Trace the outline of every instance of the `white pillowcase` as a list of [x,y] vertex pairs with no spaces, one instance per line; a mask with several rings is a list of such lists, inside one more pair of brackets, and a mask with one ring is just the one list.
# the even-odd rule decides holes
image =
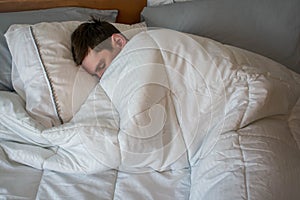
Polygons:
[[[69,21],[65,22],[52,22],[48,23],[44,22],[33,25],[23,25],[17,24],[10,26],[5,35],[12,57],[13,62],[12,71],[12,78],[13,86],[16,91],[26,102],[26,109],[33,118],[47,128],[61,124],[69,121],[79,109],[86,99],[91,91],[97,83],[98,79],[90,75],[83,69],[75,64],[72,58],[70,36],[77,26],[83,22],[75,21]],[[112,23],[129,39],[136,34],[146,29],[145,23],[131,25]]]
[[158,6],[168,4],[180,2],[191,1],[193,0],[147,0],[147,6]]

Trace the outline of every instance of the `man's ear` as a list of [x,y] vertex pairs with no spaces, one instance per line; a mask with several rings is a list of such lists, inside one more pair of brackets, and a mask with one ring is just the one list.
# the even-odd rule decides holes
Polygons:
[[112,45],[113,47],[117,47],[122,49],[125,45],[127,42],[126,38],[121,34],[117,33],[113,34],[111,37],[112,41]]

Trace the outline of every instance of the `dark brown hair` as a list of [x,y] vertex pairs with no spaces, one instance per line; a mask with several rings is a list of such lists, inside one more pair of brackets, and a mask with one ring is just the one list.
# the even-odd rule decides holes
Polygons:
[[[110,23],[105,21],[101,21],[92,17],[92,18],[89,22],[83,23],[77,27],[71,36],[71,42],[73,59],[77,65],[81,65],[83,60],[88,53],[89,48],[93,49],[102,42],[106,43],[109,41],[105,41],[109,38],[115,33],[120,33],[120,31],[111,24]],[[108,49],[111,48],[111,43],[107,44],[103,47]],[[96,48],[99,52],[101,49]]]

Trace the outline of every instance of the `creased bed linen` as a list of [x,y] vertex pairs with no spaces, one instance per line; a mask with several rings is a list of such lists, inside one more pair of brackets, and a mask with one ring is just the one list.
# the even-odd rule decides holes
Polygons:
[[[153,190],[144,188],[142,193],[137,193],[135,184],[140,184],[148,178],[139,180],[138,175],[145,176],[155,173],[161,174],[175,172],[187,169],[190,178],[178,187],[183,191],[166,196],[170,199],[178,197],[198,199],[281,199],[286,196],[296,200],[300,195],[298,188],[300,178],[299,117],[300,76],[281,65],[262,56],[231,46],[227,46],[209,39],[164,29],[145,31],[132,38],[106,71],[102,78],[80,110],[70,122],[60,126],[46,129],[34,122],[24,109],[24,103],[15,93],[1,92],[1,102],[0,128],[1,146],[10,160],[39,169],[56,171],[60,173],[90,174],[97,173],[104,173],[108,170],[117,169],[123,176],[135,177],[127,183],[118,175],[115,181],[114,198],[121,199],[123,193],[134,199],[139,199],[139,195],[148,194],[149,199],[156,199]],[[153,183],[162,183],[160,178],[153,176]],[[176,183],[183,180],[181,176]]]

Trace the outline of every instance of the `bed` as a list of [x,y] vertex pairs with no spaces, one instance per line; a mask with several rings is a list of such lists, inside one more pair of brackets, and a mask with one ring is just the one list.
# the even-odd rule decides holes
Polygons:
[[[300,2],[296,0],[281,1],[277,0],[270,1],[210,0],[179,1],[112,0],[80,1],[2,0],[0,4],[1,31],[0,90],[0,199],[146,199],[259,200],[300,199],[300,13]],[[90,20],[91,15],[112,23],[130,40],[108,68],[100,80],[90,75],[81,66],[76,66],[72,58],[70,43],[70,35],[80,23]]]

